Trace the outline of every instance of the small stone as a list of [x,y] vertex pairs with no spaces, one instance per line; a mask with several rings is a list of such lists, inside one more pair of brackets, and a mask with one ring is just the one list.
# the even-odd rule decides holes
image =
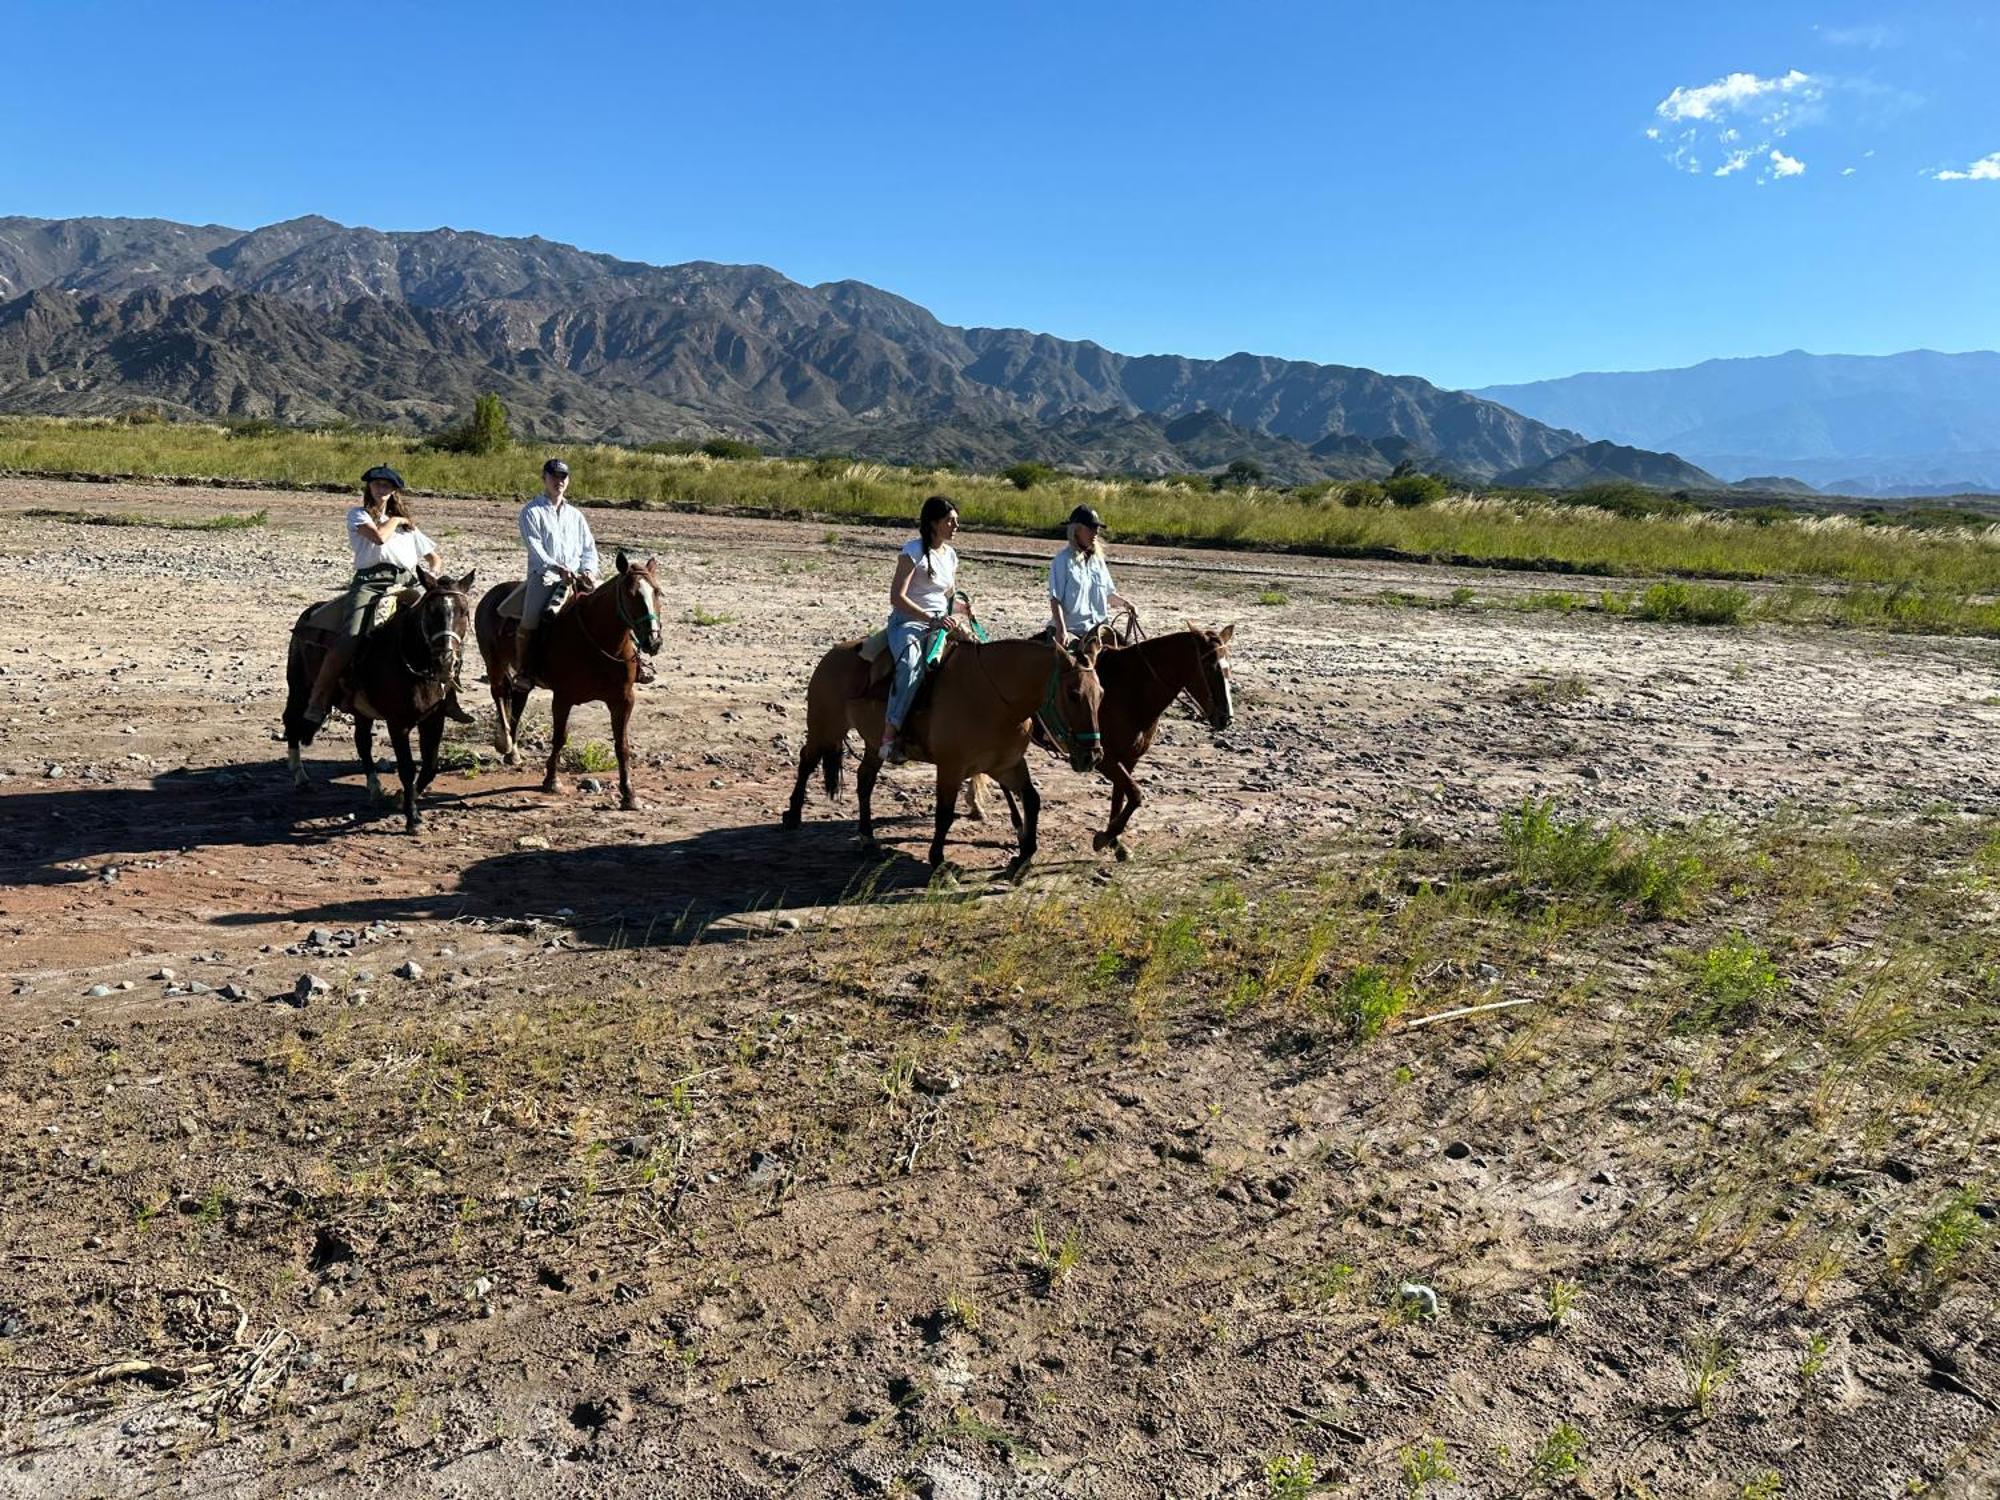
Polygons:
[[45,767],[44,776],[49,779],[60,779],[64,774],[64,768],[58,763],[50,763]]
[[340,1390],[342,1394],[351,1394],[356,1390],[359,1384],[359,1376],[350,1372],[341,1381]]
[[1445,1147],[1443,1153],[1446,1158],[1454,1161],[1465,1159],[1471,1155],[1471,1149],[1468,1144],[1462,1141],[1454,1141]]
[[789,931],[798,931],[801,927],[801,921],[797,916],[788,914],[778,918],[776,924],[779,929]]
[[586,793],[601,793],[604,789],[604,783],[597,777],[592,776],[581,778],[578,783],[579,790]]
[[1598,1185],[1607,1186],[1616,1185],[1616,1179],[1613,1173],[1606,1168],[1593,1174],[1591,1182]]
[[242,1001],[250,998],[249,992],[242,986],[232,981],[224,984],[215,991],[219,998],[228,1001]]
[[551,846],[548,838],[538,835],[524,835],[516,839],[516,848],[524,850],[548,850]]
[[1435,1292],[1430,1286],[1414,1283],[1403,1283],[1399,1289],[1398,1296],[1400,1302],[1417,1316],[1434,1320],[1439,1314],[1439,1301]]
[[112,994],[111,986],[100,983],[89,988],[86,992],[86,998],[104,998]]
[[185,988],[187,993],[191,995],[201,995],[211,993],[211,987],[202,981],[190,981]]
[[329,929],[321,928],[314,928],[309,933],[306,941],[310,944],[316,946],[324,946],[333,942],[333,934]]
[[407,960],[392,971],[396,977],[412,981],[421,980],[424,976],[424,971],[421,965],[413,960]]
[[176,978],[176,971],[170,967],[163,966],[150,977],[155,980],[167,982],[173,982]]
[[119,991],[130,991],[133,987],[133,982],[129,980],[119,980],[115,987]]
[[300,974],[295,982],[291,995],[291,1000],[294,1005],[305,1006],[316,996],[325,994],[330,987],[327,981],[321,976],[310,973]]
[[477,1278],[471,1283],[470,1294],[475,1297],[484,1299],[489,1296],[493,1289],[493,1284],[489,1278],[482,1276]]

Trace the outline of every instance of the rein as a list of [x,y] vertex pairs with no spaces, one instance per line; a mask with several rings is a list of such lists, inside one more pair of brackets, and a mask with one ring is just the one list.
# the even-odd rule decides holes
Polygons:
[[1099,731],[1072,731],[1061,713],[1058,693],[1061,676],[1061,664],[1059,660],[1052,668],[1041,706],[1036,712],[1035,719],[1052,739],[1060,741],[1073,755],[1079,746],[1087,746],[1102,739]]
[[[462,662],[464,632],[447,627],[436,631],[424,631],[418,624],[424,605],[420,603],[401,623],[397,645],[400,664],[411,677],[419,682],[456,678],[454,661]],[[410,659],[410,638],[413,633],[419,635],[430,649],[430,660],[422,666]],[[454,654],[440,648],[440,641],[448,641],[459,650]],[[469,601],[447,593],[446,598],[456,598],[470,612]]]

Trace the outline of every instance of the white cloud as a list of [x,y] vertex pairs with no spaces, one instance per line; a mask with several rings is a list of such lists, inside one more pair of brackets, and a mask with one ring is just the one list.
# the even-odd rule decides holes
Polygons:
[[1678,170],[1700,174],[1704,155],[1722,160],[1708,175],[1728,178],[1762,160],[1769,163],[1758,175],[1761,182],[1776,176],[1796,176],[1804,165],[1774,148],[1795,128],[1820,121],[1829,80],[1795,69],[1768,77],[1737,71],[1705,85],[1676,87],[1655,106],[1656,122],[1645,129],[1645,137],[1662,145],[1666,160]]
[[1900,40],[1900,35],[1895,28],[1884,24],[1867,24],[1855,26],[1819,29],[1822,38],[1828,45],[1878,50],[1896,45]]
[[1944,168],[1938,169],[1928,174],[1935,181],[2000,181],[2000,152],[1995,152],[1969,164],[1964,170]]
[[1814,77],[1794,68],[1783,75],[1765,78],[1749,72],[1732,73],[1713,83],[1696,87],[1678,86],[1656,106],[1656,114],[1668,122],[1705,121],[1744,111],[1760,100],[1797,93],[1809,98],[1818,97],[1819,86]]
[[1852,166],[1848,166],[1841,169],[1840,176],[1848,176],[1855,175],[1857,169]]

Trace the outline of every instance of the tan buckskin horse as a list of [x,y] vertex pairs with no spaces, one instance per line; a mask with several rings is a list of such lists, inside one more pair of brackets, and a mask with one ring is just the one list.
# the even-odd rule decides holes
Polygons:
[[[1101,691],[1094,669],[1095,649],[1078,658],[1042,639],[956,644],[933,670],[901,736],[906,754],[936,767],[936,810],[930,864],[940,867],[960,788],[969,776],[984,773],[1008,790],[1022,811],[1018,854],[1005,870],[1008,879],[1019,880],[1037,851],[1040,798],[1024,761],[1033,721],[1066,749],[1073,768],[1087,772],[1102,760],[1097,714]],[[806,738],[784,827],[799,827],[808,784],[815,766],[822,771],[829,800],[838,794],[845,736],[852,728],[866,746],[857,777],[860,836],[873,845],[872,790],[881,766],[879,750],[886,710],[887,681],[871,683],[871,668],[855,640],[830,649],[813,672],[808,689]]]
[[[365,770],[371,798],[383,795],[373,755],[373,726],[378,717],[388,728],[397,764],[407,833],[416,834],[421,826],[419,799],[435,777],[444,723],[442,708],[460,670],[475,570],[455,579],[419,571],[421,590],[416,599],[362,637],[343,678],[343,705],[353,714],[356,751]],[[299,747],[313,738],[302,717],[327,647],[326,633],[311,624],[324,602],[308,607],[295,622],[287,659],[288,696],[282,719],[296,791],[310,791]],[[412,758],[409,731],[418,731],[420,763]]]
[[519,620],[501,615],[499,606],[518,583],[502,583],[488,590],[477,607],[475,627],[496,711],[495,745],[507,765],[520,763],[516,734],[533,686],[546,686],[553,697],[551,746],[541,790],[557,791],[559,759],[565,744],[570,710],[579,703],[604,702],[609,711],[618,767],[622,809],[630,811],[638,806],[631,785],[628,727],[635,703],[640,651],[656,655],[663,644],[656,557],[635,565],[619,550],[614,579],[596,588],[574,594],[553,620],[540,627],[534,641],[534,683],[516,680],[511,672]]
[[[1121,837],[1143,797],[1133,771],[1150,745],[1165,711],[1183,691],[1191,696],[1212,730],[1227,730],[1234,716],[1228,648],[1235,625],[1217,631],[1188,625],[1185,630],[1102,651],[1095,662],[1103,693],[1099,716],[1104,754],[1101,770],[1112,786],[1108,826],[1093,835],[1093,848],[1100,852],[1109,848],[1120,862],[1131,857]],[[981,781],[975,777],[969,785],[969,816],[984,817],[979,801]],[[1009,796],[1010,811],[1018,825],[1020,813]]]

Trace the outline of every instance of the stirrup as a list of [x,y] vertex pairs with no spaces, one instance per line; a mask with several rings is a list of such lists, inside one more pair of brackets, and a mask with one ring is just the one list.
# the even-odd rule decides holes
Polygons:
[[893,765],[907,764],[907,757],[904,752],[900,738],[886,739],[878,748],[878,756],[884,764]]

